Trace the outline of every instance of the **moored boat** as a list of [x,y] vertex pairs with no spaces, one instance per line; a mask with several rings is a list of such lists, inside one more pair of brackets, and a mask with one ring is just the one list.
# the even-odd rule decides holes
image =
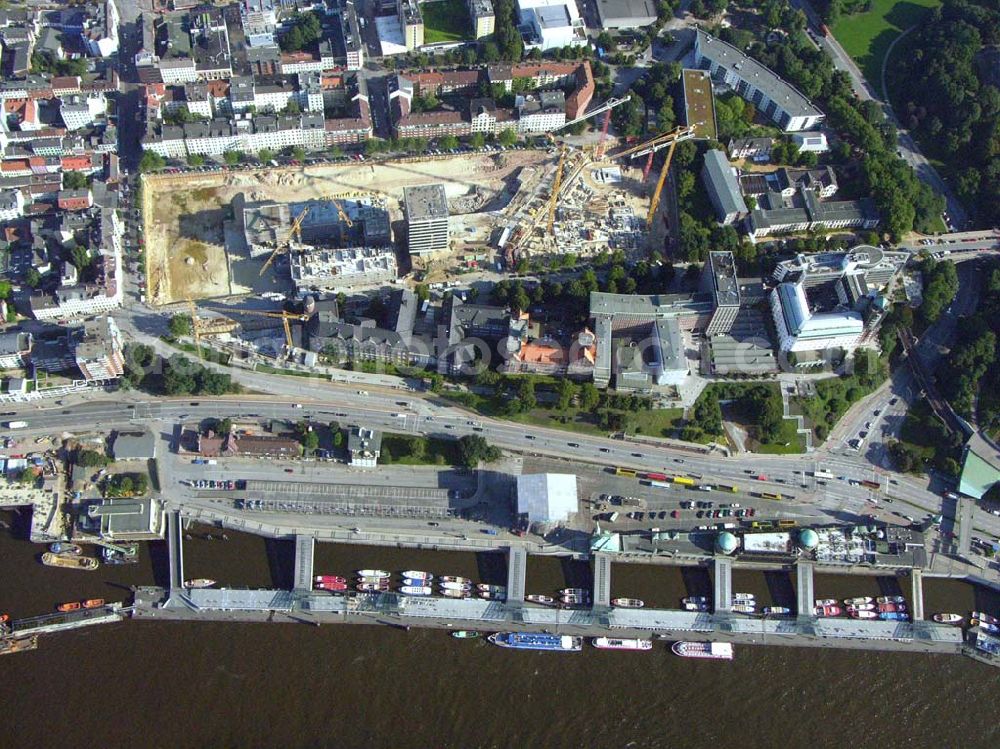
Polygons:
[[957,614],[951,613],[936,613],[932,618],[935,622],[945,624],[959,624],[963,621],[963,617]]
[[450,598],[462,599],[471,597],[471,591],[464,589],[457,590],[447,589],[443,589],[440,591],[442,596]]
[[554,605],[556,601],[553,597],[547,595],[533,594],[526,595],[526,601],[543,605]]
[[905,603],[905,599],[903,596],[895,595],[893,596],[884,596],[876,598],[876,602],[880,604],[899,603]]
[[510,632],[506,633],[496,633],[489,636],[489,641],[494,644],[506,648],[549,651],[576,652],[582,650],[582,638],[573,636],[538,633]]
[[443,590],[450,590],[471,591],[472,588],[471,584],[452,582],[443,582],[438,585]]
[[78,555],[82,554],[83,549],[79,545],[66,542],[54,542],[49,547],[50,551],[55,554],[67,554]]
[[634,638],[619,638],[597,637],[592,639],[592,646],[598,649],[635,651],[644,651],[651,650],[653,646],[652,641],[648,639]]
[[877,615],[880,620],[895,621],[908,621],[908,615],[901,612],[879,612]]
[[905,610],[905,606],[900,604],[886,603],[884,604],[877,604],[877,611],[880,613],[894,613],[898,611]]
[[673,644],[671,648],[672,652],[680,657],[709,659],[732,660],[734,656],[732,643],[679,641]]
[[405,586],[414,587],[423,587],[431,585],[432,581],[419,579],[407,578],[403,577],[401,585]]
[[348,585],[345,583],[314,583],[314,589],[319,590],[324,590],[332,592],[342,592],[348,590]]
[[971,617],[995,626],[1000,626],[1000,620],[983,612],[972,611]]
[[616,598],[611,601],[613,606],[624,608],[643,608],[645,604],[643,600],[631,598]]
[[733,593],[732,596],[733,601],[746,603],[755,602],[755,595],[751,593]]
[[433,593],[433,589],[429,586],[401,586],[399,590],[401,594],[415,596],[429,596]]
[[413,580],[429,581],[433,580],[433,575],[428,572],[412,570],[408,570],[401,573],[401,577]]
[[387,581],[383,583],[368,582],[356,584],[356,589],[360,592],[384,592],[389,590],[389,585]]
[[773,616],[776,615],[787,615],[791,614],[791,609],[787,607],[777,606],[773,606],[769,607],[764,607],[761,612],[765,615]]
[[853,608],[848,610],[848,614],[851,618],[862,619],[877,619],[879,615],[875,611]]
[[38,643],[38,635],[18,638],[8,638],[0,639],[0,655],[13,654],[37,649]]
[[875,603],[873,597],[855,597],[855,598],[844,599],[844,604],[848,606],[858,606]]
[[456,583],[468,585],[472,586],[472,580],[464,577],[456,576],[442,576],[438,579],[440,583]]
[[587,604],[588,600],[580,596],[572,596],[564,595],[560,597],[560,601],[565,605],[570,606],[583,606]]
[[77,601],[68,602],[57,605],[57,610],[61,612],[67,612],[79,610],[81,609],[81,603]]
[[863,604],[847,604],[847,610],[849,611],[853,610],[860,611],[876,611],[877,604],[865,603]]
[[451,637],[458,639],[470,639],[479,638],[481,633],[475,630],[456,630],[450,633]]
[[684,610],[690,611],[705,612],[709,612],[709,605],[706,603],[698,603],[688,602],[683,604]]
[[813,610],[816,617],[834,617],[842,615],[844,612],[838,605],[824,605],[822,606],[818,606]]
[[751,603],[734,603],[732,606],[732,610],[737,613],[748,614],[754,614],[756,610],[755,604]]
[[993,634],[1000,633],[1000,626],[995,625],[980,619],[972,618],[974,619],[970,619],[970,626],[974,628],[978,627],[985,631]]
[[101,598],[96,598],[94,599],[88,599],[82,602],[83,608],[88,609],[98,608],[105,605],[105,599]]
[[390,577],[390,573],[382,570],[374,569],[364,569],[356,571],[357,576],[361,578],[386,578]]
[[506,592],[498,593],[490,591],[483,591],[481,590],[476,592],[480,598],[486,600],[506,600]]
[[47,552],[42,555],[42,563],[49,566],[90,571],[98,569],[98,562],[96,558],[74,555],[55,554]]
[[816,599],[815,604],[816,607],[833,606],[839,605],[837,599]]
[[589,590],[582,588],[564,588],[559,591],[561,595],[568,595],[585,596],[589,595]]
[[343,577],[339,576],[329,575],[319,575],[314,578],[314,582],[321,583],[347,583],[347,579]]
[[191,589],[209,588],[216,584],[215,580],[204,578],[198,578],[189,580],[184,583],[184,587]]
[[707,597],[703,596],[691,596],[682,598],[682,604],[686,604],[690,603],[695,604],[708,604],[709,602]]

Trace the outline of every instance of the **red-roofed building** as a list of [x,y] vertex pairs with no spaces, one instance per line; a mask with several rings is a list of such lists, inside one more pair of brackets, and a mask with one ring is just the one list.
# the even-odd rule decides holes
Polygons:
[[58,76],[51,79],[52,92],[54,96],[59,97],[66,95],[81,93],[81,85],[82,79],[77,76]]
[[93,205],[93,198],[90,189],[82,189],[80,190],[62,190],[58,193],[57,200],[57,207],[61,210],[72,211],[85,210],[89,208]]

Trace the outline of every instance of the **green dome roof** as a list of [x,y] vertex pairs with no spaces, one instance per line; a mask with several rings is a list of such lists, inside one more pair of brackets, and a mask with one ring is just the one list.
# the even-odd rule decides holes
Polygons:
[[738,545],[737,538],[731,533],[726,531],[719,534],[716,540],[716,546],[719,551],[725,554],[730,554],[735,551]]
[[799,544],[805,549],[814,549],[818,545],[819,539],[818,534],[813,530],[808,528],[801,531],[799,535]]

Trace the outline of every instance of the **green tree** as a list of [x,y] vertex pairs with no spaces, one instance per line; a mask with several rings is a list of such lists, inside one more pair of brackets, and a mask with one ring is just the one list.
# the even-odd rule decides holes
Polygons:
[[592,412],[598,405],[600,401],[600,393],[594,384],[590,382],[584,382],[580,388],[580,408],[585,412]]
[[92,263],[93,259],[88,249],[85,247],[77,245],[72,248],[71,253],[71,261],[78,271],[82,272],[88,268]]
[[300,146],[294,146],[291,150],[291,155],[293,159],[299,161],[303,161],[306,157],[306,152],[304,148]]
[[574,397],[576,396],[577,389],[573,382],[564,377],[558,381],[556,388],[558,399],[557,408],[563,411],[567,410],[570,406]]
[[63,189],[73,189],[71,190],[83,189],[88,186],[88,179],[83,173],[76,171],[63,172]]
[[39,287],[41,283],[41,274],[33,266],[26,271],[24,278],[26,285],[34,289]]
[[242,158],[242,154],[238,152],[234,151],[226,151],[223,155],[223,159],[226,165],[231,166],[235,166],[240,163]]
[[467,435],[460,438],[458,442],[459,455],[462,465],[469,467],[475,467],[481,462],[493,462],[501,458],[501,451],[487,442],[484,438],[478,435]]
[[149,150],[144,150],[139,165],[139,169],[141,173],[146,173],[160,171],[166,166],[166,160],[159,154]]
[[506,128],[498,135],[498,142],[505,147],[510,147],[516,144],[518,140],[516,132],[511,128]]
[[9,281],[4,279],[0,279],[0,299],[9,299],[12,289],[12,285]]
[[175,314],[170,319],[168,327],[170,334],[175,338],[184,336],[188,336],[192,334],[192,317],[188,314]]
[[441,137],[439,141],[440,148],[444,150],[452,150],[458,148],[459,144],[458,138],[452,135],[446,135]]
[[273,150],[266,148],[259,150],[257,156],[258,160],[263,164],[268,164],[275,159],[276,154]]
[[197,154],[189,154],[186,160],[188,165],[194,168],[202,167],[205,163],[205,159],[203,155]]

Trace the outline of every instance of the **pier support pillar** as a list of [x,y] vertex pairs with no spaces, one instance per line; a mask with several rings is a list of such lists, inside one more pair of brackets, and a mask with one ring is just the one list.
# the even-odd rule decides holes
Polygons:
[[298,592],[307,592],[312,589],[314,564],[315,537],[309,535],[297,534],[295,538],[294,583],[293,589]]
[[719,556],[714,559],[714,590],[713,603],[715,612],[728,612],[732,610],[732,558]]
[[523,602],[525,597],[526,572],[527,554],[526,549],[522,546],[510,545],[508,551],[507,602]]
[[924,619],[924,601],[922,579],[922,570],[914,568],[911,572],[912,600],[912,617],[914,622],[920,621]]
[[611,604],[611,575],[612,563],[611,559],[607,554],[594,554],[593,605],[596,607],[609,607]]
[[800,560],[796,565],[797,577],[797,613],[799,617],[812,617],[814,613],[815,600],[814,585],[814,563]]

